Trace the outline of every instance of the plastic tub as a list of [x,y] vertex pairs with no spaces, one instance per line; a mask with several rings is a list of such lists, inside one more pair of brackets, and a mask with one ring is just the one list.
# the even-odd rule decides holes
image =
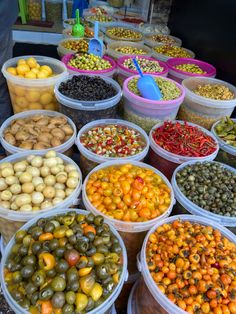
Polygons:
[[[168,216],[169,216],[175,203],[174,194],[171,186],[169,182],[165,176],[159,171],[153,167],[146,164],[138,161],[133,161],[124,160],[120,161],[110,161],[102,164],[94,168],[85,179],[82,190],[82,196],[84,205],[86,209],[90,211],[95,215],[99,214],[105,217],[119,232],[126,246],[128,257],[129,264],[128,269],[130,275],[137,273],[136,261],[136,257],[140,250],[146,233],[156,222],[161,221]],[[127,163],[138,166],[144,168],[150,169],[160,176],[171,190],[171,202],[169,208],[160,216],[148,221],[144,222],[127,222],[111,218],[101,212],[94,207],[89,200],[87,196],[86,189],[87,182],[90,175],[95,172],[102,169],[106,168],[110,166],[126,164]]]
[[[139,73],[135,70],[131,70],[125,67],[123,64],[125,61],[126,60],[130,58],[131,58],[135,57],[131,55],[132,56],[128,56],[120,57],[117,61],[117,79],[121,86],[125,80],[126,79],[131,76],[136,75]],[[168,73],[168,69],[167,65],[163,62],[150,57],[146,57],[138,56],[143,59],[144,59],[158,62],[161,67],[164,68],[162,72],[145,72],[145,74],[149,74],[158,76],[162,76],[167,77]]]
[[57,49],[58,54],[62,59],[65,55],[72,54],[73,54],[77,52],[80,53],[88,52],[88,48],[86,51],[77,51],[70,49],[64,47],[63,45],[65,42],[76,41],[76,42],[83,41],[85,40],[88,44],[89,43],[89,39],[79,38],[73,38],[73,37],[71,38],[63,39],[63,40],[59,42]]
[[[61,82],[64,82],[74,76],[72,75],[67,78],[61,81],[55,86],[55,94],[57,99],[59,103],[60,112],[64,113],[66,116],[70,117],[75,124],[78,131],[82,127],[89,122],[100,119],[111,119],[116,117],[117,107],[122,95],[121,89],[118,83],[112,79],[108,77],[102,77],[105,81],[113,85],[113,87],[117,90],[117,94],[112,98],[100,101],[93,101],[89,102],[72,99],[61,94],[58,89]],[[94,76],[93,74],[89,76]]]
[[[150,164],[156,168],[160,171],[170,180],[175,169],[181,164],[188,161],[211,161],[215,159],[217,155],[219,150],[219,146],[216,137],[212,133],[201,127],[197,125],[192,123],[187,124],[197,127],[214,140],[217,146],[215,152],[205,157],[193,157],[181,156],[167,151],[157,144],[155,142],[152,135],[154,130],[160,127],[164,123],[160,123],[155,125],[150,132],[149,137],[151,150],[150,148]],[[186,123],[183,121],[179,121],[175,121],[182,124]]]
[[[0,141],[7,155],[16,154],[14,153],[26,152],[26,151],[30,154],[39,153],[37,152],[44,153],[44,154],[48,151],[53,149],[54,151],[65,154],[66,155],[72,155],[72,146],[74,145],[76,137],[76,129],[75,125],[72,120],[58,112],[43,110],[31,110],[33,111],[24,112],[17,114],[14,115],[7,119],[2,125],[0,129]],[[22,148],[14,146],[10,144],[4,139],[3,134],[5,130],[14,120],[19,119],[23,119],[28,118],[35,115],[43,115],[53,117],[59,116],[63,116],[67,119],[69,124],[70,124],[74,131],[74,133],[69,140],[64,143],[61,145],[47,149],[43,150],[26,150]]]
[[140,77],[138,76],[133,76],[126,79],[123,85],[124,103],[124,113],[125,119],[131,122],[135,123],[141,127],[148,133],[154,125],[162,121],[175,119],[180,105],[184,101],[185,92],[182,86],[176,82],[167,78],[162,78],[175,83],[180,90],[181,94],[178,98],[168,101],[155,101],[146,99],[141,97],[134,94],[128,90],[128,85],[129,81],[135,77]]
[[[150,38],[154,35],[160,35],[156,33],[149,33],[151,34],[146,34],[144,37],[144,41],[146,45],[152,48],[156,46],[158,46],[158,44],[163,44],[163,42],[154,40]],[[164,35],[168,38],[172,40],[173,40],[173,44],[177,46],[181,46],[182,44],[182,40],[176,37],[169,35]]]
[[[151,57],[152,54],[151,49],[146,46],[142,44],[131,42],[126,42],[120,41],[114,43],[108,44],[107,49],[107,54],[111,57],[116,60],[121,57],[123,56],[127,56],[127,54],[126,53],[122,53],[115,50],[116,48],[129,46],[134,48],[141,49],[146,53],[144,54],[137,54],[143,57]],[[136,53],[135,56],[137,55]]]
[[[132,161],[134,160],[139,161],[143,161],[148,153],[149,149],[149,140],[147,135],[143,129],[132,123],[123,120],[113,119],[109,119],[105,120],[99,120],[91,122],[85,125],[79,132],[76,140],[76,144],[80,152],[80,163],[81,169],[83,174],[87,175],[91,170],[99,164],[109,161],[115,161],[119,162],[119,161],[124,159],[128,161]],[[81,144],[80,139],[81,135],[89,130],[94,127],[103,125],[112,125],[110,124],[122,125],[120,126],[128,127],[135,130],[139,132],[145,140],[146,146],[143,151],[133,156],[117,158],[100,156],[90,151]]]
[[[164,62],[166,62],[170,59],[173,58],[166,55],[159,53],[156,52],[153,46],[152,52],[152,56],[156,59],[160,60]],[[190,58],[195,58],[195,53],[192,51],[188,49],[182,47],[183,51],[184,50],[189,54]],[[162,44],[158,44],[160,45],[156,45],[156,47],[159,47],[164,45]]]
[[72,30],[72,28],[75,23],[75,18],[71,18],[71,16],[69,19],[69,17],[65,20],[63,20],[63,26],[65,29],[69,29]]
[[[203,77],[210,77],[214,78],[216,75],[216,68],[208,63],[199,60],[188,58],[172,58],[167,61],[167,63],[169,70],[169,78],[170,78],[178,82],[178,83],[182,83],[183,80],[190,77],[202,76]],[[175,66],[185,64],[187,63],[192,64],[199,66],[202,70],[206,72],[205,74],[197,74],[185,72],[181,70],[175,68]]]
[[81,70],[73,67],[69,65],[68,64],[70,60],[73,56],[73,54],[67,54],[69,55],[65,55],[62,59],[62,61],[67,68],[70,74],[92,74],[105,76],[109,77],[113,77],[116,71],[116,62],[109,57],[108,56],[104,56],[103,59],[109,61],[112,67],[108,69],[102,70],[93,71],[91,70]]
[[58,24],[61,23],[62,19],[62,15],[63,1],[61,0],[46,0],[45,3],[46,17],[47,21],[50,21],[56,23],[54,24]]
[[[121,27],[124,29],[128,30],[133,31],[139,35],[139,38],[130,37],[130,38],[123,37],[119,37],[114,35],[111,35],[109,32],[109,30],[117,27],[110,27],[106,28],[105,34],[107,39],[108,37],[108,44],[110,38],[111,42],[123,41],[128,42],[138,42],[143,41],[143,36],[141,32],[136,29],[138,28],[132,27]],[[116,28],[120,28],[119,26]]]
[[[78,199],[81,191],[82,185],[82,174],[77,164],[71,159],[63,154],[57,153],[57,156],[62,158],[66,163],[73,164],[76,168],[80,176],[80,180],[79,184],[70,196],[68,197],[62,202],[53,207],[34,212],[21,212],[7,209],[0,207],[0,232],[4,240],[4,244],[6,244],[14,234],[24,223],[33,218],[34,218],[40,214],[45,214],[50,211],[50,213],[55,213],[60,208],[66,208],[78,204],[79,199]],[[29,154],[27,151],[22,153],[15,154],[1,160],[0,164],[4,162],[14,162],[25,159]],[[38,155],[42,156],[45,153],[34,152],[34,155]]]
[[[188,165],[195,163],[197,162],[195,161],[189,161],[177,167],[174,172],[171,181],[174,192],[176,199],[181,206],[189,212],[194,215],[202,216],[205,220],[207,218],[214,222],[221,224],[221,226],[232,227],[236,227],[236,217],[229,217],[221,215],[215,214],[200,207],[188,199],[180,190],[177,184],[176,179],[176,173],[180,170]],[[236,174],[236,169],[227,165],[223,164],[224,168],[228,169]],[[213,161],[211,162],[218,163],[220,162]]]
[[[110,16],[112,20],[108,22],[99,22],[99,27],[101,28],[108,27],[112,25],[112,23],[116,22],[116,19],[114,17]],[[93,25],[95,24],[95,20],[91,19],[91,17],[92,17],[97,14],[92,14],[84,16],[85,21],[93,24]]]
[[143,279],[137,284],[136,289],[136,296],[132,300],[132,304],[134,307],[134,309],[138,308],[138,312],[132,311],[132,314],[140,313],[145,314],[151,313],[172,314],[185,314],[187,313],[170,301],[161,291],[156,284],[152,278],[147,266],[146,259],[146,247],[148,240],[149,236],[161,225],[170,223],[178,219],[184,221],[196,222],[202,225],[211,226],[215,229],[220,231],[225,237],[234,243],[236,243],[236,238],[234,234],[227,229],[223,227],[219,224],[209,219],[197,216],[187,215],[180,215],[176,216],[170,217],[159,222],[149,231],[145,238],[141,252],[140,259],[138,266],[142,274]]
[[[70,28],[65,28],[62,32],[63,37],[66,39],[81,39],[81,37],[76,37],[72,36],[72,29]],[[93,38],[93,35],[90,35],[86,34],[86,30],[85,29],[85,34],[84,39],[89,39]],[[99,39],[103,40],[104,35],[103,34],[102,32],[99,32]],[[87,29],[93,32],[93,29],[91,28],[89,28]]]
[[[92,311],[87,312],[87,314],[114,314],[116,313],[115,309],[113,305],[115,301],[119,295],[126,280],[128,275],[127,270],[127,255],[125,246],[119,234],[111,224],[107,221],[110,227],[113,234],[118,238],[120,245],[122,249],[123,257],[123,267],[119,282],[114,290],[110,296],[106,300],[106,301]],[[3,294],[7,301],[10,306],[15,313],[28,314],[29,312],[23,309],[12,297],[8,290],[4,277],[4,267],[11,249],[15,242],[14,236],[10,241],[6,247],[4,256],[3,256],[1,264],[1,271],[0,275]],[[74,211],[81,214],[87,215],[89,213],[83,210],[77,209],[72,210],[66,207],[64,207],[53,213],[48,213],[40,215],[32,219],[25,224],[20,230],[25,230],[35,224],[39,219],[44,218],[52,217],[59,214],[65,214],[69,211]]]
[[28,12],[29,20],[40,21],[41,21],[42,9],[42,1],[40,0],[28,0],[27,6]]
[[[212,78],[195,77],[183,80],[182,84],[185,90],[185,98],[183,103],[180,108],[178,116],[180,120],[184,120],[195,123],[204,127],[210,130],[213,124],[217,121],[226,116],[230,116],[232,113],[236,105],[236,87],[224,81]],[[222,84],[229,88],[235,95],[234,99],[230,100],[216,100],[200,96],[194,93],[193,91],[199,84]]]
[[[212,127],[211,131],[216,138],[219,144],[220,148],[220,149],[216,158],[216,161],[218,161],[228,165],[232,167],[236,168],[236,147],[231,146],[233,145],[226,144],[225,140],[224,142],[217,134],[216,135],[215,128],[219,122],[219,121],[215,123],[214,123]],[[232,119],[235,123],[236,123],[236,119]]]
[[[13,108],[14,113],[17,113],[29,110],[43,109],[50,110],[57,110],[58,104],[55,97],[53,89],[55,84],[60,80],[68,76],[67,70],[64,64],[60,61],[53,58],[46,57],[42,56],[34,56],[31,55],[27,56],[22,56],[10,59],[4,63],[2,68],[2,72],[7,81],[9,91]],[[31,57],[35,58],[37,62],[41,65],[47,65],[51,67],[53,71],[58,75],[49,78],[43,79],[27,79],[12,75],[6,71],[7,68],[16,66],[18,60],[23,59],[21,58],[27,59]]]
[[[104,41],[106,45],[114,43],[118,42],[117,41],[117,40],[109,38],[109,37],[105,35],[104,37]],[[133,42],[138,43],[144,45],[144,41],[142,40],[138,41],[127,41],[129,42]],[[119,39],[119,41],[128,42],[122,39]]]

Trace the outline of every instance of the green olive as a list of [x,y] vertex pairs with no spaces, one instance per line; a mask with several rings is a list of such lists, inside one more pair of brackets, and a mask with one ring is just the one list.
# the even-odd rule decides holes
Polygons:
[[100,264],[102,265],[98,265],[96,268],[96,275],[101,279],[106,279],[109,275],[109,268],[107,264]]
[[52,297],[54,293],[53,289],[51,287],[47,287],[43,289],[42,289],[39,294],[39,299],[42,300],[50,300]]
[[22,275],[20,271],[15,271],[12,276],[13,283],[20,283],[22,280]]
[[50,222],[47,222],[44,227],[44,232],[47,233],[53,233],[53,232],[55,228],[54,224]]
[[27,295],[31,295],[35,292],[37,291],[37,287],[31,282],[30,282],[26,285],[25,290]]
[[100,215],[99,215],[95,217],[94,220],[94,224],[97,226],[99,226],[103,224],[104,220],[104,218]]
[[62,314],[73,314],[74,312],[74,306],[70,304],[65,304],[62,309]]
[[42,270],[38,270],[40,271],[37,271],[33,274],[32,279],[33,284],[37,287],[39,287],[43,285],[45,281],[46,277],[46,275],[44,271]]
[[53,295],[52,300],[52,304],[53,308],[62,308],[64,306],[65,302],[65,294],[62,292],[57,292]]
[[36,259],[35,255],[27,255],[29,256],[25,256],[22,261],[23,265],[29,265],[33,266],[36,265],[37,260]]
[[19,230],[15,235],[15,239],[16,243],[22,243],[23,239],[27,234],[28,233],[24,230]]
[[51,286],[53,290],[53,291],[57,292],[61,292],[65,290],[66,286],[66,280],[64,278],[57,276],[54,278],[53,279],[51,283]]
[[24,266],[21,270],[20,272],[22,277],[22,278],[26,279],[31,278],[34,273],[34,267],[30,265],[26,265],[28,266]]
[[62,259],[57,263],[55,268],[57,273],[64,273],[69,269],[69,265],[67,261],[63,259]]
[[68,291],[66,294],[65,299],[66,297],[66,302],[71,305],[72,305],[74,304],[76,299],[76,295],[74,291]]

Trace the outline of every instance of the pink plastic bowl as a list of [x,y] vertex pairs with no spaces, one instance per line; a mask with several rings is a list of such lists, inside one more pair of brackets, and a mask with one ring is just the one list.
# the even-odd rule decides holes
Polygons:
[[[170,78],[180,83],[185,79],[191,77],[201,76],[204,77],[215,77],[216,75],[216,68],[208,63],[198,60],[190,58],[172,58],[167,61],[167,65],[169,69],[169,75],[168,73],[169,78]],[[203,71],[208,72],[205,74],[197,74],[185,72],[177,69],[173,66],[185,64],[187,63],[194,64],[199,66]]]
[[[129,55],[131,56],[126,56],[120,57],[117,61],[117,67],[119,68],[128,74],[129,74],[129,76],[137,75],[139,73],[135,70],[131,70],[127,68],[123,65],[124,61],[130,58],[134,58],[134,55]],[[158,62],[160,66],[164,68],[165,69],[161,72],[145,72],[145,74],[148,74],[160,76],[167,76],[168,72],[168,66],[163,62],[158,60],[151,57],[146,57],[138,56],[138,58],[140,58],[153,61]]]
[[107,75],[112,76],[114,73],[116,69],[116,62],[111,58],[107,56],[104,56],[103,59],[109,61],[112,67],[108,69],[102,70],[93,71],[89,70],[81,70],[73,67],[69,65],[68,64],[70,60],[73,56],[73,54],[68,54],[64,56],[61,61],[63,62],[69,71],[74,72],[78,72],[84,74],[94,74]]

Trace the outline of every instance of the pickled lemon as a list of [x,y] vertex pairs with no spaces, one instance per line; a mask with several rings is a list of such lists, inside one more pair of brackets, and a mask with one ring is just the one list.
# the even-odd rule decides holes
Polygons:
[[37,77],[35,73],[31,71],[29,73],[28,71],[25,75],[25,78],[32,79],[36,79]]
[[9,67],[5,70],[7,70],[7,72],[15,76],[17,75],[17,73],[16,68],[12,67]]
[[52,100],[53,99],[52,94],[48,93],[43,93],[45,94],[42,94],[40,98],[40,102],[42,105],[46,105],[50,103]]
[[39,69],[40,69],[40,64],[37,63],[36,68]]
[[48,74],[49,76],[53,74],[51,73],[53,73],[51,68],[49,66],[45,65],[44,65],[40,67],[40,70],[44,70],[44,71],[48,72]]
[[33,110],[43,109],[42,105],[40,103],[36,102],[33,102],[28,105],[28,109]]
[[17,63],[17,66],[26,64],[26,60],[22,59],[19,59]]
[[53,111],[57,110],[57,105],[54,103],[50,103],[44,106],[45,111],[46,110],[53,110]]
[[21,87],[23,86],[17,86],[17,84],[14,88],[15,94],[18,96],[24,96],[25,94],[25,88]]
[[25,73],[30,71],[30,67],[26,64],[20,64],[22,65],[18,65],[16,69],[17,73],[20,75],[24,75]]
[[15,101],[17,106],[19,106],[21,108],[26,108],[28,104],[28,102],[25,97],[16,97],[16,100]]
[[40,98],[40,93],[39,91],[31,90],[27,92],[26,95],[26,99],[30,102],[37,102]]
[[36,74],[39,72],[39,69],[35,68],[32,68],[31,71],[32,72]]
[[41,70],[36,74],[38,79],[44,79],[48,77],[48,72],[44,70],[41,71]]
[[36,68],[37,66],[37,62],[35,58],[32,57],[27,60],[27,64],[28,64],[30,68]]

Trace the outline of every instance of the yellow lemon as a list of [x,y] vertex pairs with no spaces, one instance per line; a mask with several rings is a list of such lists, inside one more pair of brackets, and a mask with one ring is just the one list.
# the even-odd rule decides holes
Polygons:
[[36,68],[39,69],[40,69],[40,64],[37,63]]
[[40,103],[43,105],[48,105],[52,100],[53,99],[52,94],[48,93],[45,93],[41,95],[40,99]]
[[24,88],[21,86],[16,85],[14,89],[15,90],[15,94],[18,96],[24,96],[25,94],[25,88]]
[[35,58],[32,57],[28,59],[27,62],[27,63],[30,67],[31,68],[36,68],[37,66],[37,62]]
[[28,102],[25,97],[16,97],[16,105],[20,107],[21,108],[26,108],[28,104]]
[[26,60],[22,59],[19,59],[17,63],[17,66],[21,65],[26,64]]
[[7,72],[15,76],[17,75],[17,73],[16,68],[12,67],[9,67],[5,70],[7,70]]
[[31,73],[32,72],[36,74],[40,71],[38,70],[40,69],[35,68],[31,69]]
[[57,110],[57,105],[54,103],[50,103],[44,106],[45,111],[46,110],[53,110],[53,111]]
[[40,79],[44,79],[48,77],[48,72],[44,70],[41,71],[41,69],[37,74],[37,78]]
[[36,79],[37,77],[35,73],[31,71],[29,73],[28,71],[25,75],[25,78],[32,79]]
[[30,67],[26,64],[20,64],[22,65],[18,65],[16,69],[18,74],[20,75],[24,75],[25,73],[30,71]]
[[40,98],[40,93],[39,91],[31,90],[27,92],[26,95],[26,99],[30,102],[37,102]]
[[28,105],[28,109],[35,110],[43,109],[42,105],[40,103],[36,102],[33,102]]
[[49,66],[45,65],[44,65],[40,67],[40,70],[46,70],[44,71],[48,72],[48,74],[49,76],[53,74],[51,73],[53,73],[51,68]]

